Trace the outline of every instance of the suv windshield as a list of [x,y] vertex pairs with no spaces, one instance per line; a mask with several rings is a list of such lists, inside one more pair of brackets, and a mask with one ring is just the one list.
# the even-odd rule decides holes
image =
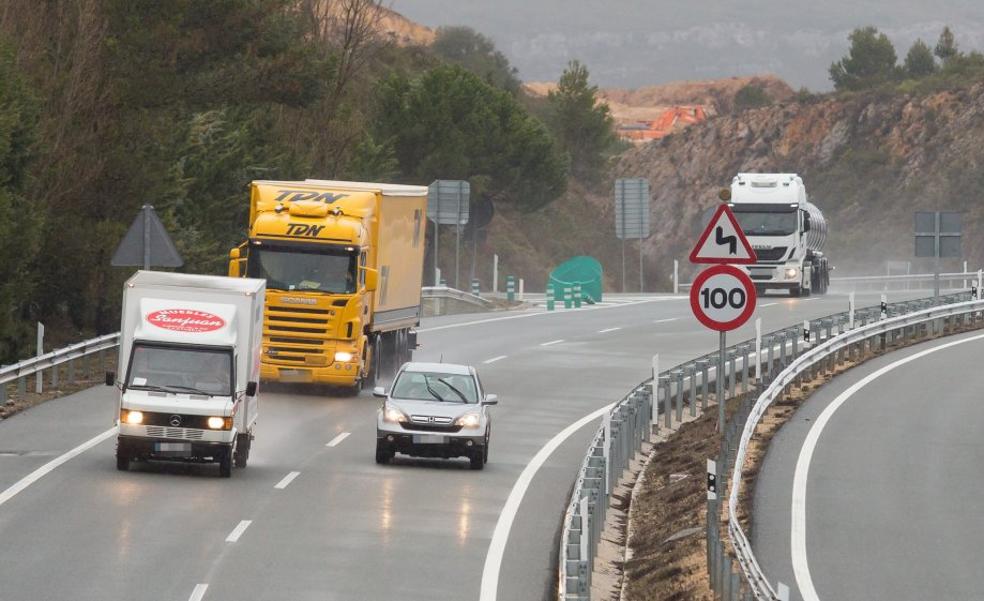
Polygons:
[[797,228],[797,214],[795,210],[779,212],[749,211],[741,211],[738,207],[734,207],[734,213],[746,235],[754,235],[758,236],[769,235],[789,235],[795,232]]
[[145,345],[137,344],[133,348],[127,383],[128,388],[159,390],[170,392],[181,392],[219,396],[230,396],[232,388],[232,353],[227,350]]
[[474,378],[470,375],[452,374],[433,372],[403,372],[394,383],[391,394],[393,399],[439,401],[444,402],[477,403],[477,389]]
[[265,279],[269,289],[293,291],[312,291],[341,294],[355,292],[356,273],[358,253],[340,248],[305,248],[293,246],[264,245],[253,245],[249,254],[247,271],[249,277]]

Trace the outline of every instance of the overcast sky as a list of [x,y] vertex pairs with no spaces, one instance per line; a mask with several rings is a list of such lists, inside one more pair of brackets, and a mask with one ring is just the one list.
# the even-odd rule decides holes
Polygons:
[[895,44],[901,61],[912,42],[919,36],[932,46],[944,24],[951,24],[963,49],[984,49],[984,0],[885,0],[878,2],[855,0],[694,0],[675,2],[655,0],[392,0],[391,7],[418,22],[430,26],[466,24],[491,37],[519,70],[522,80],[556,80],[567,61],[576,57],[588,65],[594,81],[604,86],[634,87],[684,79],[702,79],[773,72],[794,86],[822,90],[830,88],[827,72],[830,63],[846,53],[848,32],[858,26],[871,24],[886,32]]

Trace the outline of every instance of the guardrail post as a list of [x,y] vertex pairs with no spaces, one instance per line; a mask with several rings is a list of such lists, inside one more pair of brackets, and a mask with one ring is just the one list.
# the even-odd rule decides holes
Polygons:
[[696,406],[696,397],[697,387],[696,383],[697,377],[697,368],[695,364],[692,363],[687,366],[687,373],[690,383],[689,403],[690,417],[696,417],[697,413]]
[[750,359],[750,350],[749,345],[746,343],[741,345],[742,359],[742,385],[741,387],[742,393],[747,393],[749,387],[750,367],[749,363]]
[[734,398],[736,390],[736,352],[733,350],[729,350],[727,355],[728,361],[728,398]]
[[699,360],[697,363],[701,371],[701,412],[706,411],[708,402],[709,384],[709,362],[706,360]]
[[74,384],[76,380],[75,375],[75,368],[74,359],[69,359],[67,366],[67,382],[70,384]]
[[6,388],[7,386],[5,382],[0,385],[0,408],[4,405],[7,399],[6,396]]
[[678,370],[675,370],[672,375],[674,376],[676,383],[676,403],[675,401],[676,409],[676,418],[678,425],[683,422],[683,400],[684,392],[683,383],[684,373],[682,369]]
[[26,395],[26,376],[21,376],[23,377],[18,378],[17,389],[17,393],[19,398],[23,399]]
[[59,373],[59,368],[60,366],[56,364],[51,367],[51,384],[52,388],[58,387]]
[[662,396],[664,403],[664,423],[666,428],[669,429],[672,427],[672,404],[670,384],[668,379],[664,380],[660,379],[659,386],[662,391]]

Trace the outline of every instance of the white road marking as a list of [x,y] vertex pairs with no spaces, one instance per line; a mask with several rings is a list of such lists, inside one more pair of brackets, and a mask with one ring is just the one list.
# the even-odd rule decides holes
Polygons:
[[778,304],[777,302],[769,302],[771,303],[767,303],[759,305],[757,305],[761,308],[772,306]]
[[252,521],[250,520],[242,520],[225,539],[227,543],[234,543],[238,541],[247,528],[251,525]]
[[607,405],[581,418],[557,434],[542,447],[526,466],[513,486],[499,515],[489,546],[483,569],[480,590],[480,601],[497,601],[498,584],[501,566],[510,530],[523,498],[537,472],[556,449],[567,439],[585,425],[599,418],[614,406]]
[[189,596],[189,601],[201,601],[203,598],[208,588],[208,584],[197,584],[194,589],[190,597]]
[[[567,313],[564,311],[540,311],[535,312],[484,319],[474,321],[422,328],[418,328],[416,332],[428,332],[463,327],[507,320],[554,315],[561,315]],[[686,299],[686,296],[665,296],[628,302],[623,304],[599,306],[599,305],[584,307],[577,310],[578,313],[627,307],[640,304],[672,300]]]
[[32,472],[5,490],[0,495],[0,506],[56,468],[114,435],[118,431],[116,426],[94,437],[78,446],[43,465]]
[[494,363],[503,359],[507,358],[507,356],[505,355],[500,355],[483,361],[483,364],[489,364]]
[[616,331],[621,329],[621,327],[611,327],[613,328],[609,328],[598,331],[598,333],[606,333]]
[[326,447],[335,447],[347,438],[350,434],[350,432],[343,432],[338,435],[326,444]]
[[984,338],[984,334],[971,337],[943,344],[919,352],[889,364],[868,375],[837,396],[823,411],[813,424],[803,444],[795,468],[792,495],[791,538],[791,557],[794,573],[803,601],[820,601],[809,570],[806,548],[806,497],[809,469],[816,446],[824,428],[837,410],[859,390],[890,371],[935,352]]
[[284,489],[301,473],[298,471],[293,471],[288,474],[279,482],[275,485],[275,489]]
[[540,346],[550,346],[564,342],[564,339],[556,339],[558,340],[554,340],[540,344]]
[[680,319],[677,317],[672,317],[674,318],[668,318],[655,320],[652,322],[656,324],[670,322]]

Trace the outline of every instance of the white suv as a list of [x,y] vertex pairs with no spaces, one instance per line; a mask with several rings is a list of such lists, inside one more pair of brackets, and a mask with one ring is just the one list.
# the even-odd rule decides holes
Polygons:
[[471,469],[480,470],[488,460],[491,425],[489,406],[498,404],[496,395],[485,394],[475,369],[471,366],[441,363],[406,363],[398,370],[389,393],[382,387],[374,388],[374,395],[385,399],[377,415],[376,463],[387,464],[397,451],[411,456],[449,458],[463,456],[470,459]]

